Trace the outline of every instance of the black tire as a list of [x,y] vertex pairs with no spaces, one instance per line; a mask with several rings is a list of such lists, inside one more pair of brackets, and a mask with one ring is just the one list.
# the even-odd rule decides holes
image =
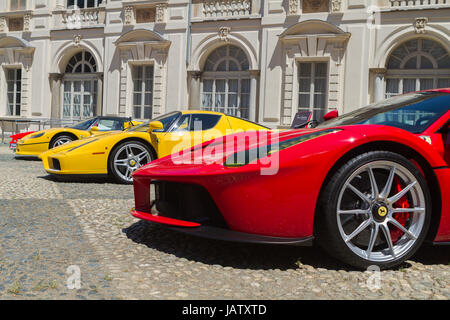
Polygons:
[[140,164],[133,170],[135,170],[141,166],[152,161],[156,158],[153,151],[145,144],[139,141],[135,140],[129,140],[124,142],[117,144],[112,151],[108,159],[108,172],[113,179],[119,183],[124,184],[133,184],[133,180],[128,180],[124,178],[124,173],[120,167],[114,165],[115,158],[120,152],[119,157],[123,156],[124,148],[127,146],[131,147],[133,152],[137,150],[146,151],[149,157],[142,160]]
[[[423,243],[430,225],[432,210],[431,206],[432,204],[430,193],[425,179],[417,167],[406,158],[401,155],[392,152],[384,151],[372,151],[357,156],[348,161],[335,172],[324,186],[318,201],[317,220],[315,226],[316,236],[317,242],[322,249],[332,256],[348,265],[361,269],[366,269],[370,266],[376,265],[381,269],[393,268],[398,266],[411,257]],[[419,184],[422,191],[425,207],[424,213],[425,217],[422,221],[422,230],[418,229],[419,234],[417,235],[416,240],[411,239],[411,246],[399,256],[393,255],[392,259],[388,261],[375,261],[363,258],[352,250],[345,242],[339,228],[343,224],[338,216],[338,202],[341,191],[344,187],[345,183],[358,169],[376,161],[385,161],[397,164],[408,170],[414,177]],[[384,239],[387,247],[387,239],[384,235],[385,230],[381,230],[376,239]],[[375,216],[373,205],[368,207],[370,212],[367,216]],[[374,229],[374,225],[370,225],[370,234]],[[369,190],[373,190],[373,187],[369,186]],[[377,184],[381,183],[377,180]]]
[[70,135],[63,134],[53,137],[49,145],[49,149],[51,149],[57,146],[77,140],[77,139]]

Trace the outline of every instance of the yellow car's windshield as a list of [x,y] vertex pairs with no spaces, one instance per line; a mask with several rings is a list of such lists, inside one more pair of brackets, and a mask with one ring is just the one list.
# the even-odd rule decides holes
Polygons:
[[134,127],[129,128],[127,131],[144,132],[148,131],[149,127],[149,123],[152,121],[160,121],[163,125],[163,129],[157,130],[153,130],[156,132],[164,132],[168,130],[171,126],[174,121],[181,115],[181,112],[173,112],[166,114],[150,120],[149,121]]

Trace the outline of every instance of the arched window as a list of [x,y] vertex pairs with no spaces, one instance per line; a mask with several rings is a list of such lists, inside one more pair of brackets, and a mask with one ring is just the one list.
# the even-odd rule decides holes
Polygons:
[[65,70],[65,73],[93,73],[97,71],[96,63],[95,59],[91,54],[90,52],[86,51],[80,51],[71,58],[68,63]]
[[392,53],[387,63],[386,84],[386,97],[408,92],[435,88],[450,87],[450,57],[449,53],[442,45],[435,41],[428,39],[420,38],[407,41],[398,46]]
[[223,112],[227,114],[245,118],[249,118],[250,84],[249,61],[244,51],[238,47],[233,45],[224,45],[214,50],[208,57],[204,65],[204,70],[202,78],[202,109]]
[[65,70],[63,86],[62,118],[81,119],[96,115],[97,111],[97,105],[98,79],[96,74],[97,70],[97,65],[95,59],[91,53],[85,50],[84,50],[77,53],[70,58],[66,66]]

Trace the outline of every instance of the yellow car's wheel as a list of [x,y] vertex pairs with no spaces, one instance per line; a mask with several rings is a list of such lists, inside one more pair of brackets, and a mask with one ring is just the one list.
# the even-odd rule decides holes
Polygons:
[[54,137],[50,143],[49,147],[50,149],[73,141],[76,140],[73,136],[67,135],[59,135],[55,137]]
[[144,143],[137,141],[125,141],[114,148],[109,159],[109,171],[118,183],[132,184],[132,178],[131,174],[140,167],[154,160],[153,152]]

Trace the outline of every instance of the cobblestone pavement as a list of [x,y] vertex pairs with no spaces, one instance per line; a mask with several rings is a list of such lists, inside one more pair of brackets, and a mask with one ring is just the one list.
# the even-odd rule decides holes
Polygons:
[[[450,299],[450,247],[428,247],[423,249],[411,260],[397,270],[383,271],[379,276],[371,272],[359,272],[350,270],[328,257],[316,248],[283,247],[242,244],[200,239],[170,231],[133,218],[128,212],[133,205],[132,186],[117,185],[106,180],[93,180],[86,183],[56,181],[47,175],[39,161],[16,160],[5,145],[0,144],[0,299],[381,299]],[[78,266],[81,273],[81,289],[67,289],[67,280],[75,273],[69,266]]]

